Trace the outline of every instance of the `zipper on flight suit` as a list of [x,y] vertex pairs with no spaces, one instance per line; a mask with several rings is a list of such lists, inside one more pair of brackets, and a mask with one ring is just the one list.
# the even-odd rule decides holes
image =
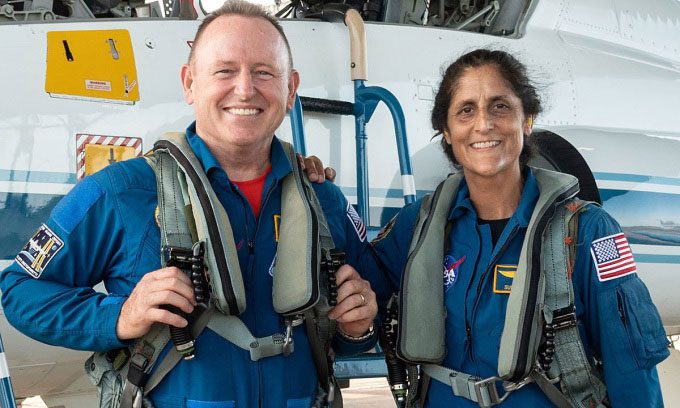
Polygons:
[[[261,408],[264,400],[264,395],[262,394],[264,381],[262,373],[261,361],[258,360],[256,364],[257,364],[259,388],[258,408]],[[275,178],[265,193],[260,208],[260,214],[261,216],[264,209],[265,209],[271,194],[271,193],[275,188],[278,182]],[[254,241],[259,229],[261,218],[259,215],[257,218],[253,239],[251,240],[247,230],[247,232],[249,239],[248,243],[250,254],[253,255],[254,253]],[[249,258],[249,265],[252,269],[251,261]],[[255,321],[257,315],[255,312]]]
[[[476,313],[482,289],[487,276],[489,272],[501,256],[505,251],[516,234],[519,228],[516,224],[512,229],[508,235],[501,248],[491,260],[487,266],[480,279],[477,286],[476,295],[472,313],[472,321],[475,321]],[[469,336],[471,342],[472,332],[470,328]],[[472,353],[472,344],[470,347]],[[481,244],[481,238],[480,241]]]
[[[466,328],[466,336],[468,347],[467,346],[469,357],[474,363],[474,356],[472,338],[472,333],[470,321],[468,318],[468,310],[467,301],[469,294],[470,289],[476,273],[481,255],[481,251],[478,251],[475,261],[475,264],[472,271],[472,275],[466,291],[464,303],[465,326]],[[475,225],[475,230],[477,234],[479,245],[481,246],[482,238],[477,225]]]
[[[257,216],[255,224],[255,230],[252,237],[251,236],[248,221],[245,222],[246,237],[249,255],[247,268],[247,272],[252,280],[253,278],[253,265],[254,243],[259,229],[261,217]],[[258,387],[258,396],[257,407],[261,408],[264,397],[262,393],[263,375],[262,377],[261,361],[256,362],[259,386]],[[279,182],[275,178],[265,193],[260,205],[261,213],[266,207],[272,192],[278,183]],[[253,216],[252,208],[249,202],[237,188],[232,183],[232,190],[237,191],[242,202],[242,206],[244,214],[244,218],[247,220],[248,216],[247,209],[250,208]],[[254,319],[254,323],[257,327],[257,313],[253,315]]]

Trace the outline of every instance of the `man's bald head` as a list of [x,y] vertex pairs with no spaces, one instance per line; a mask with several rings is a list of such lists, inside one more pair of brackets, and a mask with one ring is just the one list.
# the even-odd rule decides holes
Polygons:
[[287,51],[289,63],[288,68],[289,74],[293,69],[293,60],[290,46],[282,27],[276,18],[260,6],[243,0],[227,0],[220,8],[210,13],[202,22],[199,26],[194,39],[189,55],[188,64],[192,64],[195,55],[195,51],[200,43],[201,37],[207,26],[211,24],[216,19],[222,16],[235,15],[246,17],[259,18],[263,19],[270,23],[279,33],[285,45]]

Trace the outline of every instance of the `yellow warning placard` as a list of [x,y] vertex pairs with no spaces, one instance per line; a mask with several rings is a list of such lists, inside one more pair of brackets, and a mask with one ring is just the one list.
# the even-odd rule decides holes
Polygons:
[[139,87],[134,56],[130,36],[127,30],[112,30],[52,31],[47,33],[47,67],[45,89],[51,96],[119,103],[132,104],[139,100]]
[[113,146],[89,144],[85,146],[85,176],[90,175],[113,163],[133,158],[137,156],[134,147],[124,146]]
[[76,134],[77,181],[79,181],[86,176],[95,173],[110,164],[132,158],[141,156],[142,148],[142,138],[122,136],[114,136],[87,134]]

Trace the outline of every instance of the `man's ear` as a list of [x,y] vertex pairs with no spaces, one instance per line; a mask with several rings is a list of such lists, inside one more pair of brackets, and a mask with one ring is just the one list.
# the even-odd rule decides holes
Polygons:
[[299,73],[293,69],[289,75],[288,86],[288,95],[286,107],[288,112],[292,109],[294,105],[295,97],[300,82]]
[[192,87],[193,85],[193,79],[190,65],[186,64],[182,64],[180,75],[183,89],[184,99],[186,103],[190,105],[193,104],[194,100]]

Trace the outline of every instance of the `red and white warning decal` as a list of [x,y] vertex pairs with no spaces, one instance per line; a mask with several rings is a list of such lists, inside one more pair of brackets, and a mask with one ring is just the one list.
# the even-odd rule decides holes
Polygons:
[[125,160],[130,158],[142,156],[142,139],[133,137],[96,135],[86,134],[76,134],[77,176],[77,180],[81,180],[84,177],[91,174],[112,163]]

